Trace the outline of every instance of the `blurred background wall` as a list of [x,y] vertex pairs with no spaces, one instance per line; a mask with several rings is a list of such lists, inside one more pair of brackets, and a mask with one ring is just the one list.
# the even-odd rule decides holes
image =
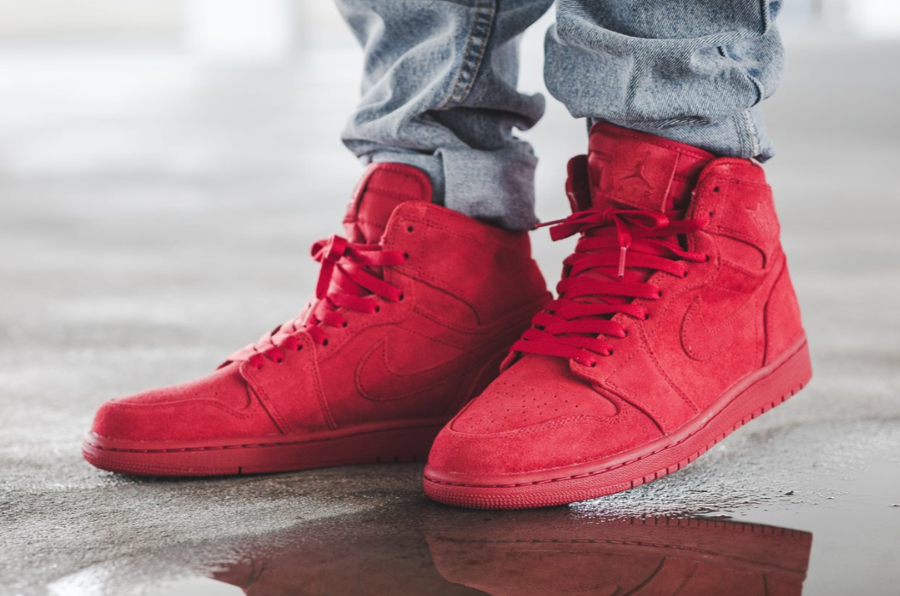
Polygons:
[[[9,44],[115,41],[138,41],[168,44],[198,55],[267,59],[278,59],[289,55],[295,49],[311,46],[340,44],[350,42],[332,2],[307,0],[79,0],[0,0],[0,43]],[[782,16],[782,25],[810,27],[871,38],[900,35],[900,3],[896,0],[786,0]]]
[[[290,233],[306,244],[337,223],[361,167],[340,142],[340,130],[358,98],[361,51],[329,0],[0,0],[0,270],[31,271],[36,265],[2,257],[6,241],[10,258],[24,241],[51,266],[63,265],[50,256],[60,230],[84,230],[71,240],[78,249],[114,250],[130,270],[152,253],[168,268],[174,265],[165,253],[181,229],[216,217],[222,238],[192,236],[179,250],[182,265],[193,277],[200,268],[210,275],[197,283],[200,292],[217,276],[209,256],[248,248],[233,237],[263,229],[272,235],[272,222],[292,221]],[[895,106],[900,84],[895,58],[900,55],[900,0],[784,0],[780,25],[789,56],[783,86],[765,106],[769,127],[780,153],[769,170],[782,195],[792,199],[782,208],[804,209],[801,197],[857,195],[856,175],[883,176],[899,150],[900,123]],[[547,115],[533,130],[523,133],[538,149],[538,215],[545,220],[563,216],[567,207],[560,195],[568,157],[584,150],[584,127],[548,96]],[[545,92],[541,68],[543,35],[553,17],[552,11],[523,35],[520,85],[525,92]],[[538,234],[534,240],[541,264],[552,277],[567,248]],[[312,262],[297,266],[299,247],[273,269],[298,267],[292,292],[303,296],[315,274]],[[29,298],[0,294],[0,307],[29,306]],[[66,247],[72,271],[87,268],[89,260]],[[227,264],[247,263],[241,275],[264,276],[257,264],[239,258]],[[821,177],[824,163],[833,163],[846,175]],[[166,316],[184,316],[185,302],[173,299],[177,305]],[[244,329],[234,329],[227,341],[242,342]],[[146,234],[146,246],[136,240]]]
[[[184,268],[172,282],[171,304],[157,314],[160,319],[189,327],[206,306],[174,293],[196,284],[197,296],[204,296],[215,281],[233,273],[267,285],[294,270],[285,295],[306,296],[315,277],[315,265],[305,259],[305,245],[336,227],[361,167],[340,142],[340,130],[358,98],[361,51],[329,0],[0,0],[0,273],[16,272],[24,289],[38,270],[63,271],[80,284],[101,253],[113,272]],[[779,154],[768,169],[783,201],[782,216],[789,225],[792,208],[799,219],[806,218],[807,206],[823,198],[862,200],[858,179],[870,180],[871,199],[896,204],[891,185],[879,182],[896,164],[900,123],[895,104],[900,91],[900,0],[785,0],[780,25],[789,56],[783,86],[766,105],[766,114]],[[561,195],[567,158],[584,150],[584,126],[548,97],[547,115],[534,129],[521,134],[534,143],[541,160],[537,175],[539,218],[564,217],[567,207]],[[220,331],[227,334],[209,345],[237,345],[258,328],[292,315],[295,302],[254,295],[249,282],[234,311],[243,314],[249,301],[277,311]],[[552,11],[523,36],[520,85],[525,92],[542,91],[542,42]],[[70,294],[56,314],[81,325],[104,312],[145,317],[147,308],[112,301],[105,310],[75,305]],[[539,261],[551,279],[569,248],[540,234],[534,240]],[[281,237],[298,239],[283,254],[255,244],[256,234],[270,239],[285,221],[291,224]],[[0,292],[0,310],[31,309],[33,295]],[[56,292],[72,292],[67,277],[58,272]],[[95,301],[105,290],[102,284],[84,288]],[[25,247],[42,265],[15,258]],[[13,337],[20,324],[13,315],[5,333]],[[805,246],[806,238],[787,236],[787,242]],[[273,263],[271,270],[259,267],[262,254]],[[206,224],[205,235],[184,233]],[[842,171],[842,176],[820,176],[823,171]],[[118,283],[107,274],[103,283]]]

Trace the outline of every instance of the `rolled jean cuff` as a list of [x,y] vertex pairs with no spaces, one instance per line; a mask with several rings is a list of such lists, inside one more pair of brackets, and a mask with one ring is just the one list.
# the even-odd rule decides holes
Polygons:
[[434,188],[434,202],[450,209],[509,230],[522,231],[531,229],[538,221],[534,211],[534,176],[537,160],[529,144],[522,141],[515,140],[501,149],[487,151],[465,148],[443,148],[431,153],[407,151],[379,150],[370,155],[371,162],[386,162],[403,163],[417,167],[428,173]]
[[593,0],[560,0],[557,23],[546,34],[545,82],[552,95],[562,101],[573,116],[606,121],[702,147],[718,155],[765,160],[773,155],[772,141],[765,135],[759,104],[777,89],[784,62],[784,50],[774,21],[781,6],[781,0],[682,0],[643,0],[639,2],[597,2]]
[[[610,119],[605,120],[614,124],[660,136],[703,149],[721,157],[752,158],[764,163],[775,155],[775,147],[766,131],[761,109],[758,105],[749,109],[719,120],[692,121],[688,118],[680,122],[665,123]],[[589,119],[591,125],[600,119]]]

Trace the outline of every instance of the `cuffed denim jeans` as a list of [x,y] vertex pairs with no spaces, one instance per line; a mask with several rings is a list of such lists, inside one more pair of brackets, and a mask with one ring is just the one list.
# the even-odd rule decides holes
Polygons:
[[[519,61],[517,43],[522,32],[548,10],[553,0],[337,0],[338,7],[363,47],[365,59],[361,101],[343,132],[344,144],[365,162],[401,162],[419,167],[429,174],[435,187],[435,200],[451,209],[513,230],[529,229],[534,223],[534,173],[536,158],[531,145],[513,135],[513,129],[527,130],[542,117],[544,97],[517,91]],[[783,48],[774,23],[782,1],[778,0],[559,0],[556,21],[545,36],[545,82],[551,94],[563,103],[574,117],[607,121],[697,146],[721,156],[767,159],[773,155],[773,146],[765,132],[759,104],[776,90],[784,63]]]

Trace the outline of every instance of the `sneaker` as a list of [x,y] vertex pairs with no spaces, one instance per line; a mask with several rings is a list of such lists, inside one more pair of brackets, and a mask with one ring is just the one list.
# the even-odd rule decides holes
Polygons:
[[576,157],[569,164],[568,194],[574,213],[550,228],[554,240],[578,235],[575,252],[566,259],[558,297],[534,318],[532,327],[516,342],[499,378],[450,422],[435,441],[424,476],[425,493],[437,501],[466,507],[510,509],[557,505],[620,492],[666,475],[688,464],[740,426],[788,399],[812,377],[807,344],[779,235],[779,224],[763,169],[753,161],[715,157],[701,149],[601,122],[591,129],[589,155]]
[[278,472],[347,464],[424,460],[436,433],[467,401],[488,386],[510,346],[550,298],[530,250],[528,234],[508,232],[431,203],[431,183],[424,172],[407,165],[384,163],[370,166],[358,186],[344,222],[347,239],[337,236],[313,245],[313,256],[321,265],[315,299],[295,318],[235,353],[213,373],[199,380],[107,402],[101,407],[83,444],[84,458],[98,468],[130,474],[160,476],[196,476]]

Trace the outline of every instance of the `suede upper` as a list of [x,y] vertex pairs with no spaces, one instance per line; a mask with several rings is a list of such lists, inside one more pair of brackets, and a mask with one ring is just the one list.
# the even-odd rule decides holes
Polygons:
[[[559,226],[594,225],[581,235],[578,258],[567,260],[560,299],[549,304],[506,361],[506,371],[440,432],[429,457],[429,468],[442,473],[465,475],[503,475],[542,471],[605,459],[634,450],[677,431],[706,410],[737,381],[773,360],[803,336],[798,307],[781,248],[778,221],[762,168],[749,160],[717,159],[693,147],[601,123],[592,129],[589,156],[573,159],[567,190],[576,215]],[[586,311],[591,308],[610,311],[609,315],[561,320],[555,310]],[[623,238],[634,245],[618,254],[619,271],[626,264],[623,274],[616,276],[616,247]],[[686,231],[656,240],[653,226]],[[590,286],[602,288],[601,296],[588,294]],[[659,263],[664,250],[673,263]],[[609,330],[598,335],[590,329]]]
[[384,163],[370,166],[358,187],[344,221],[347,240],[336,237],[315,246],[315,253],[325,269],[316,299],[298,317],[234,354],[219,370],[199,380],[108,402],[98,411],[92,431],[98,435],[129,441],[196,442],[335,432],[414,422],[443,423],[493,379],[506,350],[548,298],[545,284],[531,256],[528,235],[503,231],[431,203],[431,185],[426,175],[411,166]]

